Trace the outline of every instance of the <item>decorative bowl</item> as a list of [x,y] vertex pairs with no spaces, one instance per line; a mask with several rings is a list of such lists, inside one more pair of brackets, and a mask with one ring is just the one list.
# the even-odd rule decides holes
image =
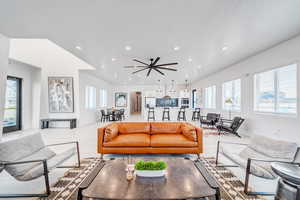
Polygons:
[[166,172],[166,170],[135,170],[137,176],[142,177],[161,177],[165,176]]

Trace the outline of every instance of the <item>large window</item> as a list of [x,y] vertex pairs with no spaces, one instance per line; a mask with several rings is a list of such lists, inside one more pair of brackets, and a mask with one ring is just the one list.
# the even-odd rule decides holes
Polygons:
[[211,86],[207,88],[205,88],[205,108],[215,109],[216,107],[216,86]]
[[85,101],[85,105],[86,109],[95,109],[96,107],[96,88],[91,86],[86,86]]
[[6,92],[5,101],[4,116],[3,127],[3,132],[5,133],[14,131],[21,130],[21,110],[22,92],[21,94],[22,88],[22,79],[14,77],[8,77],[7,80]]
[[230,81],[223,83],[222,88],[222,95],[223,109],[225,110],[229,110],[240,111],[241,109],[241,80],[239,79],[231,81]]
[[291,64],[291,65],[279,68],[261,73],[255,74],[254,79],[254,110],[262,112],[269,112],[287,114],[297,114],[297,64]]
[[100,89],[100,107],[107,107],[107,90],[105,89]]

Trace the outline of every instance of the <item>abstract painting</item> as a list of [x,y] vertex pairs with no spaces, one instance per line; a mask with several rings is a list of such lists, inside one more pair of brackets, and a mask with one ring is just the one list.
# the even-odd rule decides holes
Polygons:
[[52,113],[73,113],[74,111],[74,106],[73,85],[73,78],[71,77],[48,77],[48,88],[49,108],[49,112]]
[[115,93],[115,106],[118,107],[127,107],[127,93],[118,92],[120,93]]

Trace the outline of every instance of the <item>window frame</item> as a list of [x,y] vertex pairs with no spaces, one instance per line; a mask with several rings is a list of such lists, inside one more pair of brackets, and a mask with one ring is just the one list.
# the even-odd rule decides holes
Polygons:
[[[240,78],[236,78],[231,80],[224,81],[221,86],[222,90],[222,110],[225,111],[230,111],[235,112],[237,113],[242,112],[242,78],[238,77]],[[232,88],[233,88],[232,92],[232,96],[234,96],[235,93],[234,88],[234,82],[236,81],[240,81],[240,105],[239,109],[227,109],[223,106],[225,106],[224,91],[224,85],[227,83],[231,82],[232,84]]]
[[[108,106],[108,90],[105,88],[101,88],[99,91],[99,105],[102,109],[103,108]],[[105,96],[105,101],[104,99]]]
[[[215,85],[211,85],[209,86],[204,88],[204,108],[207,109],[215,109],[213,110],[217,109],[217,86]],[[205,91],[209,88],[215,88],[214,93],[214,99],[212,96],[212,100],[214,100],[214,102],[211,102],[213,106],[214,107],[208,107],[207,104],[207,98],[206,100],[207,96],[207,91]]]
[[[96,87],[88,85],[85,88],[85,109],[90,110],[95,110],[97,106],[97,91]],[[91,95],[92,93],[90,89],[93,89],[94,93],[95,91],[94,95]],[[91,104],[91,100],[93,100],[93,104]],[[93,98],[95,99],[92,99]]]
[[[299,97],[298,86],[299,70],[298,63],[299,62],[296,61],[285,64],[274,67],[260,71],[255,72],[252,77],[252,84],[253,88],[252,93],[253,91],[253,104],[252,108],[254,113],[256,114],[269,115],[284,117],[291,117],[293,118],[297,117],[299,112],[298,113],[299,106],[298,101]],[[291,65],[296,65],[296,84],[295,88],[296,94],[296,113],[292,113],[276,112],[276,108],[278,107],[278,100],[277,96],[278,94],[277,92],[279,87],[278,80],[278,71],[282,68],[284,68],[289,66]],[[274,111],[269,111],[271,112],[265,111],[260,111],[256,109],[256,93],[257,83],[255,76],[266,72],[271,72],[269,71],[274,71],[274,96],[276,96],[276,98],[274,100]]]

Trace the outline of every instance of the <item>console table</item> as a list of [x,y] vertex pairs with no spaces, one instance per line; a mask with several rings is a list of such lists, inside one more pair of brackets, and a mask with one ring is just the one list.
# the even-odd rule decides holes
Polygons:
[[50,118],[46,119],[41,119],[41,129],[49,128],[50,121],[51,122],[55,122],[62,121],[69,122],[70,124],[70,129],[76,128],[77,126],[77,119],[75,118],[67,118],[63,119],[55,118]]

